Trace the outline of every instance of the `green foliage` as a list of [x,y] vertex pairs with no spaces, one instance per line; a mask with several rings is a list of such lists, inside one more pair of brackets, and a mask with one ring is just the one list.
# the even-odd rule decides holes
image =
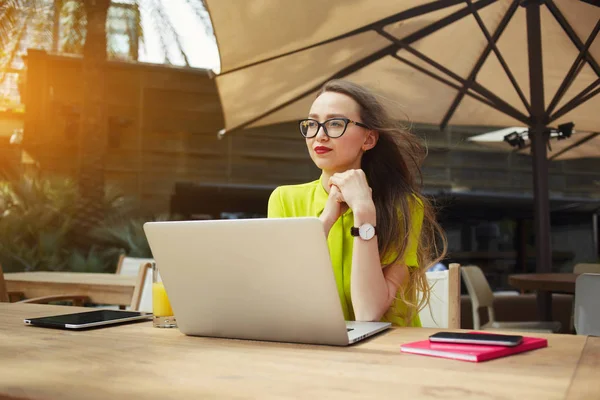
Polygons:
[[5,271],[66,270],[82,272],[113,272],[120,254],[124,253],[137,257],[152,257],[143,229],[143,223],[150,219],[135,217],[133,201],[120,193],[115,187],[106,186],[103,206],[105,217],[104,223],[91,232],[95,244],[90,249],[82,250],[73,246],[74,218],[75,207],[78,197],[75,183],[69,179],[61,178],[37,179],[26,177],[15,183],[0,182],[0,261]]
[[117,249],[121,249],[127,254],[132,257],[139,257],[143,258],[152,257],[151,252],[143,231],[143,225],[145,220],[139,218],[135,218],[119,222],[109,222],[102,225],[92,232],[92,237],[100,244],[105,246],[109,245]]

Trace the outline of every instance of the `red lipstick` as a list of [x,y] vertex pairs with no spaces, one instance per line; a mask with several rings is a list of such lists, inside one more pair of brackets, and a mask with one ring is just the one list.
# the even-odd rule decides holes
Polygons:
[[332,149],[324,146],[318,146],[314,148],[315,153],[320,154],[325,154],[331,151],[332,151]]

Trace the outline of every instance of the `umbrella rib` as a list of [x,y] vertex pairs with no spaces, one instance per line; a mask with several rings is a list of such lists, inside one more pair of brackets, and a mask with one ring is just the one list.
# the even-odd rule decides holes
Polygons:
[[584,56],[595,39],[600,29],[600,20],[599,20],[589,36],[583,48],[582,48],[556,93],[549,106],[546,115],[551,115],[557,105],[581,70],[584,64]]
[[[494,41],[482,20],[477,10],[473,9],[473,14],[486,38],[491,45],[493,50],[511,82],[514,87],[527,110],[531,112],[530,106],[524,94],[517,81],[497,46],[497,42],[502,32],[510,20],[511,14],[502,30]],[[514,1],[511,6],[515,6],[513,13],[518,5],[518,1]],[[472,6],[472,0],[467,0],[470,8]]]
[[[472,86],[471,89],[482,96],[487,98],[497,106],[500,111],[526,124],[530,124],[528,117],[500,98],[492,92],[476,82],[472,82]],[[459,82],[460,84],[464,85],[466,84],[466,80],[442,65],[400,40],[394,39],[399,43],[399,47],[403,48],[420,59]]]
[[[545,3],[548,8],[554,17],[561,26],[567,35],[579,51],[581,51],[584,45],[574,31],[572,27],[558,8],[552,0],[547,0]],[[600,67],[594,58],[589,52],[590,51],[585,51],[584,56],[586,60],[590,65],[596,74],[600,77]]]
[[[470,11],[465,7],[423,28],[408,36],[402,44],[393,43],[374,53],[361,59],[350,65],[340,70],[323,81],[291,99],[253,118],[230,129],[230,131],[242,129],[266,117],[318,90],[323,84],[332,79],[338,79],[346,76],[386,56],[392,55],[402,46],[406,46],[406,43],[410,43],[439,30],[469,15]],[[485,7],[495,2],[497,0],[481,0],[474,5],[477,9]],[[221,137],[225,134],[226,130],[221,130],[218,135]]]
[[464,0],[446,0],[442,1],[436,1],[415,7],[377,21],[335,37],[284,53],[254,62],[223,72],[218,76],[223,76],[237,71],[245,69],[271,61],[317,47],[357,35],[368,31],[377,29],[395,22],[406,20],[430,13],[459,4],[464,2]]
[[[475,80],[478,73],[491,52],[492,48],[497,49],[496,44],[504,30],[512,18],[518,7],[518,0],[514,0],[497,27],[493,37],[489,37],[489,33],[481,21],[480,25],[488,40],[488,44],[480,56],[468,77],[466,83],[459,91],[443,119],[440,125],[443,130],[446,127],[462,100],[465,94]],[[514,81],[513,85],[526,107],[529,112],[530,107],[518,84]],[[505,69],[512,83],[514,79],[507,65]],[[497,50],[497,56],[505,66],[504,59]],[[473,11],[479,23],[480,19],[478,13]],[[472,5],[471,0],[468,5]]]
[[[452,82],[412,62],[396,54],[391,55],[398,60],[429,76],[453,88],[454,89],[459,90],[462,88],[457,84]],[[488,105],[489,106],[497,109],[496,105],[489,100],[482,96],[478,94],[466,91],[468,92],[464,93]]]
[[[396,44],[399,49],[404,49],[443,73],[454,79],[463,85],[466,85],[466,80],[442,65],[415,49],[403,40],[398,39],[384,31],[378,31],[378,33]],[[473,81],[470,88],[482,96],[487,98],[498,106],[500,111],[515,118],[520,121],[528,124],[528,117],[497,96],[477,82]]]
[[596,86],[600,85],[600,78],[594,82],[587,87],[570,101],[566,104],[549,118],[549,123],[561,117],[575,108],[579,106],[588,100],[592,98],[600,92],[600,88],[594,90]]
[[586,137],[579,140],[566,147],[550,157],[550,160],[553,160],[571,150],[591,140],[600,135],[600,132],[596,132],[591,134]]

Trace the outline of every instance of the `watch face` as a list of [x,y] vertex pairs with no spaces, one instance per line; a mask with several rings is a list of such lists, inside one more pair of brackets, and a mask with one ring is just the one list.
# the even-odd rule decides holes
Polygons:
[[369,240],[374,237],[375,233],[375,228],[370,224],[364,224],[359,227],[359,234],[361,238],[365,240]]

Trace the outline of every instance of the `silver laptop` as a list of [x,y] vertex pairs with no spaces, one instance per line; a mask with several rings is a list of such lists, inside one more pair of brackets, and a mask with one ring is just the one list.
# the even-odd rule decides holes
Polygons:
[[201,221],[151,222],[145,224],[144,229],[171,303],[180,330],[186,335],[341,346],[351,344],[389,328],[391,323],[373,322],[345,322],[322,225],[318,218],[304,218],[215,220]]

